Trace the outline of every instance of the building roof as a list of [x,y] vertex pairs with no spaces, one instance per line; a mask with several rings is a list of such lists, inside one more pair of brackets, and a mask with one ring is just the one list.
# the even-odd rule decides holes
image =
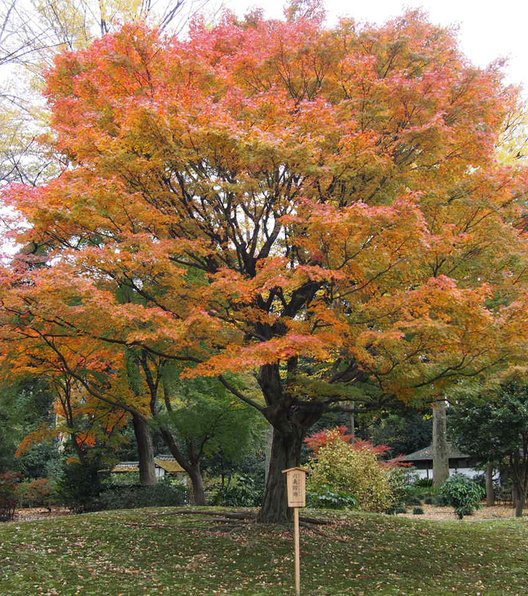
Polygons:
[[[155,465],[169,473],[179,473],[184,472],[183,468],[176,461],[172,456],[159,455],[154,458]],[[135,461],[131,462],[120,462],[114,466],[111,470],[112,473],[135,473],[139,472],[139,462]]]
[[154,460],[156,465],[162,468],[169,473],[177,473],[184,472],[184,469],[180,465],[173,457],[167,456],[157,456]]
[[[433,448],[431,444],[429,446],[402,457],[401,459],[404,461],[433,461]],[[460,451],[457,447],[450,443],[448,443],[448,459],[465,459],[470,458],[470,456]]]

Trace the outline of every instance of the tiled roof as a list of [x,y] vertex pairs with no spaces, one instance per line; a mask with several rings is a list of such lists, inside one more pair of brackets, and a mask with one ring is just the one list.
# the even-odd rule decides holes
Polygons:
[[[431,444],[429,446],[402,457],[401,459],[405,461],[425,461],[433,459],[433,448]],[[470,457],[469,455],[463,453],[455,446],[448,442],[448,459],[466,459]]]
[[167,472],[171,473],[175,473],[184,472],[183,468],[180,465],[174,458],[166,456],[159,456],[154,459],[157,466],[161,467]]

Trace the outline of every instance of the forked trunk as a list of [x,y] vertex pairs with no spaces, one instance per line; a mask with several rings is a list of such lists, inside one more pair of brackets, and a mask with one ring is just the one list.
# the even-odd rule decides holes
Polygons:
[[148,423],[143,417],[133,414],[132,418],[134,431],[137,444],[139,463],[139,470],[140,484],[148,486],[157,484],[157,479],[155,469],[153,441]]
[[280,372],[278,364],[263,366],[260,371],[258,380],[268,405],[262,412],[273,428],[272,443],[264,496],[261,509],[256,520],[263,523],[284,523],[292,519],[292,512],[288,507],[286,481],[283,470],[300,465],[302,443],[307,430],[318,421],[323,413],[323,404],[316,401],[303,402],[285,394],[283,390]]
[[288,508],[286,482],[283,470],[300,465],[302,443],[304,438],[304,429],[294,425],[289,432],[281,431],[276,428],[273,429],[273,434],[271,452],[264,499],[258,517],[258,522],[271,523],[284,523],[292,520],[292,510]]
[[206,505],[206,501],[203,478],[199,461],[195,464],[190,463],[189,459],[183,454],[177,443],[169,429],[160,424],[160,432],[168,448],[172,455],[178,463],[187,473],[191,481],[192,489],[192,496],[193,504],[198,505]]

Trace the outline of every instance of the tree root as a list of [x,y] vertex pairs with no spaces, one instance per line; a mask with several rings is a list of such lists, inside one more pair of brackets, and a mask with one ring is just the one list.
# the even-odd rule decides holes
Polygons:
[[316,518],[304,516],[300,516],[300,522],[303,523],[315,525],[332,525],[335,523],[334,520],[330,520],[321,518]]
[[[215,517],[216,518],[210,521],[223,521],[238,520],[242,521],[251,520],[256,520],[257,516],[257,512],[251,511],[235,511],[231,512],[217,511],[211,511],[196,509],[182,509],[180,510],[167,512],[162,515],[202,515]],[[300,524],[306,527],[325,525],[335,525],[335,520],[320,518],[316,518],[308,516],[300,516]]]
[[203,510],[183,509],[176,511],[172,511],[162,514],[165,515],[200,515],[215,516],[220,518],[224,518],[232,520],[251,520],[256,519],[257,513],[249,511],[247,512],[233,512],[211,511]]

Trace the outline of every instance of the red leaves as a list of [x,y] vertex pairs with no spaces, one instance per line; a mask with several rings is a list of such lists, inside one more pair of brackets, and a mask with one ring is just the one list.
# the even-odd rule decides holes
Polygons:
[[[386,445],[375,445],[369,441],[354,438],[352,435],[348,434],[348,428],[344,425],[320,431],[309,436],[304,441],[309,448],[317,455],[319,449],[337,441],[342,441],[349,444],[352,449],[360,451],[367,451],[373,454],[378,458],[382,458],[390,451],[390,447]],[[393,464],[397,460],[391,460],[389,463]]]
[[337,440],[341,440],[349,444],[353,439],[352,435],[348,435],[348,428],[343,425],[330,429],[326,429],[313,434],[303,440],[307,446],[317,454],[317,452],[320,448],[325,446],[329,443]]

